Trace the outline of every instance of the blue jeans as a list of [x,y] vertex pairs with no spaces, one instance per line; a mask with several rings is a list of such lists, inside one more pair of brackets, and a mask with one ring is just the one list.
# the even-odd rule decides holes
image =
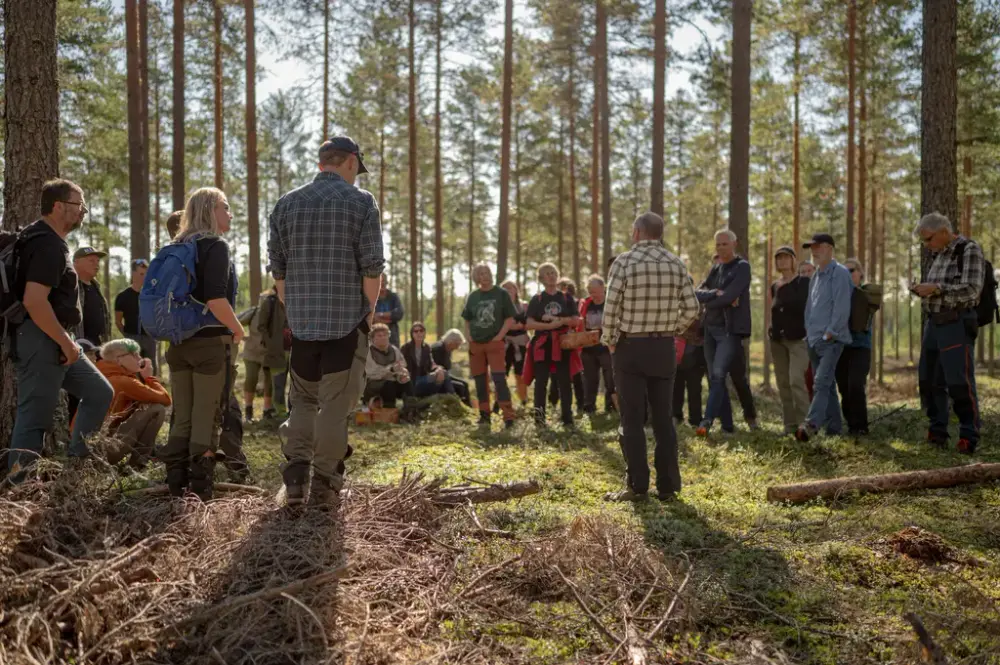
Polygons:
[[430,375],[420,377],[416,378],[414,385],[416,397],[421,398],[437,394],[455,394],[455,389],[454,384],[448,379],[439,384],[435,381],[434,377]]
[[840,406],[836,390],[836,368],[844,348],[844,344],[834,340],[821,340],[809,348],[810,358],[814,374],[814,395],[806,418],[808,423],[818,429],[824,427],[831,436],[841,434],[842,422]]
[[8,468],[17,479],[17,471],[25,468],[34,463],[42,452],[44,434],[52,426],[61,388],[80,400],[68,450],[70,457],[85,457],[89,454],[85,438],[100,429],[113,399],[113,390],[109,382],[82,353],[77,361],[69,367],[59,363],[60,347],[29,319],[19,326],[16,335],[16,363],[18,398],[17,411],[8,458]]
[[[746,372],[733,371],[734,363],[744,362],[741,337],[729,334],[723,326],[706,326],[705,333],[704,349],[709,377],[709,394],[704,419],[710,426],[718,418],[724,431],[734,430],[732,407],[726,383],[726,375],[732,375],[734,383],[741,382],[735,387],[749,398],[750,388],[743,385],[746,381]],[[745,413],[745,416],[754,417],[754,413]],[[751,398],[748,406],[753,405]]]
[[968,311],[956,322],[937,325],[929,319],[925,325],[919,365],[919,389],[922,404],[929,419],[929,432],[934,438],[944,441],[948,440],[949,397],[960,422],[959,437],[968,440],[974,447],[978,442],[981,423],[975,377],[975,364],[973,355],[978,324],[975,311]]

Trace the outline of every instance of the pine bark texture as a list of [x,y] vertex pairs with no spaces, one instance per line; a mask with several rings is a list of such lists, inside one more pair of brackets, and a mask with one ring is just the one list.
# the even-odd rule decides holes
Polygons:
[[856,0],[849,0],[848,11],[848,124],[846,168],[847,177],[846,188],[847,217],[846,224],[846,247],[848,256],[854,256],[855,201],[854,197],[855,171],[855,62],[856,12]]
[[221,0],[213,0],[213,7],[214,69],[213,81],[214,87],[214,177],[215,187],[222,189],[224,185],[223,151],[224,139],[223,106],[223,72],[222,49],[222,11]]
[[258,178],[255,87],[256,77],[255,26],[255,0],[245,0],[246,33],[246,125],[247,179],[247,216],[249,240],[249,260],[250,304],[255,304],[262,289],[260,265],[260,242],[258,196]]
[[608,21],[606,0],[597,0],[597,31],[600,65],[600,86],[599,90],[601,127],[601,181],[602,241],[603,248],[602,261],[602,268],[608,264],[612,255],[611,183],[610,162],[610,110],[608,84],[609,72],[607,25]]
[[415,55],[415,0],[410,0],[408,13],[409,25],[409,41],[408,50],[409,66],[408,97],[409,101],[408,116],[409,144],[409,227],[410,255],[410,298],[409,309],[412,320],[420,320],[419,281],[420,262],[419,257],[417,213],[417,106]]
[[729,228],[738,236],[738,245],[743,253],[748,251],[750,243],[748,238],[749,222],[748,216],[750,125],[750,96],[751,92],[750,75],[752,0],[733,0],[733,44],[731,134]]
[[508,257],[509,229],[509,196],[511,123],[513,62],[513,0],[506,0],[505,9],[505,25],[504,58],[502,93],[502,113],[500,183],[500,195],[498,229],[497,280],[502,282],[506,277]]
[[923,5],[922,74],[921,99],[921,215],[936,211],[955,223],[958,219],[956,128],[957,94],[956,46],[957,40],[957,3],[952,1],[924,0]]
[[144,138],[142,110],[142,88],[139,35],[140,31],[137,0],[125,0],[126,37],[127,85],[127,125],[129,172],[130,246],[132,259],[149,257],[148,183],[146,176],[146,149],[143,142]]
[[656,0],[654,19],[653,125],[653,144],[650,204],[650,211],[663,216],[664,178],[664,129],[665,111],[664,104],[666,68],[666,0]]
[[184,0],[173,0],[173,119],[172,180],[172,194],[173,210],[183,210],[186,198],[185,161],[185,107],[184,38]]
[[442,0],[436,1],[435,83],[435,160],[434,229],[435,277],[435,316],[436,330],[439,337],[445,333],[443,265],[443,182],[441,156],[441,95],[442,73]]

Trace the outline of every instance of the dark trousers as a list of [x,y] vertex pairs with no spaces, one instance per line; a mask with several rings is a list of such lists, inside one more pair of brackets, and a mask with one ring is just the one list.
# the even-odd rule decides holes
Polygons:
[[606,401],[604,410],[609,411],[613,409],[613,402],[611,398],[615,391],[612,357],[607,346],[600,345],[591,349],[584,349],[582,353],[582,359],[584,367],[583,377],[584,381],[584,393],[583,412],[592,413],[596,411],[596,402],[601,376],[604,380]]
[[468,382],[462,379],[449,375],[448,381],[451,383],[452,392],[456,393],[464,404],[471,407],[471,395]]
[[620,443],[627,468],[629,487],[637,494],[647,493],[649,486],[649,471],[647,459],[646,435],[644,431],[647,399],[656,443],[654,458],[657,490],[661,492],[678,492],[681,487],[676,433],[672,417],[672,397],[676,368],[673,337],[624,337],[617,346],[614,356],[614,370],[622,423]]
[[871,365],[871,357],[872,353],[870,348],[850,347],[845,347],[841,355],[836,368],[836,383],[840,395],[841,407],[849,433],[856,434],[868,433],[867,391],[867,383]]
[[381,380],[368,382],[363,392],[363,400],[365,404],[375,397],[381,397],[383,408],[395,408],[396,400],[415,396],[413,382],[400,383],[393,380]]
[[[551,377],[558,388],[558,393],[561,404],[561,419],[564,424],[569,424],[573,423],[572,400],[573,391],[569,365],[569,353],[563,353],[560,361],[553,363],[555,367],[555,375]],[[550,377],[550,360],[534,362],[534,401],[536,422],[544,422],[546,409],[546,390]]]
[[722,429],[726,431],[733,431],[733,419],[732,408],[726,382],[727,375],[731,377],[742,406],[745,420],[755,420],[756,414],[753,397],[746,374],[746,361],[741,338],[730,334],[723,327],[707,326],[705,330],[705,339],[704,348],[710,388],[704,419],[711,424],[717,418],[721,421]]
[[973,447],[978,443],[981,424],[975,378],[975,370],[973,354],[978,325],[975,311],[968,311],[956,322],[939,325],[930,320],[925,323],[919,366],[919,387],[922,404],[930,421],[929,430],[931,435],[940,440],[948,440],[949,402],[950,398],[960,422],[959,437],[968,440]]
[[[575,396],[577,407],[579,411],[583,411],[586,403],[586,390],[584,376],[584,372],[579,372],[571,377],[572,395]],[[560,394],[559,382],[553,381],[550,385],[549,394],[549,403],[553,406],[559,403]]]
[[695,427],[702,421],[702,382],[706,372],[706,364],[704,351],[702,346],[687,344],[681,362],[677,370],[673,388],[673,417],[678,418],[683,418],[685,392],[687,392],[688,412],[688,423]]

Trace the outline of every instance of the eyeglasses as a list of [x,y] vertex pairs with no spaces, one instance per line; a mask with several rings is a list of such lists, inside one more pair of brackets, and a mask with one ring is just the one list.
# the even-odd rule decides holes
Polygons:
[[88,214],[90,210],[88,206],[82,202],[73,201],[61,200],[59,201],[65,204],[72,205],[80,206],[81,210],[84,214]]
[[131,262],[132,268],[135,269],[141,267],[148,267],[149,263],[146,259],[136,259]]
[[859,271],[858,270],[857,268],[849,268],[849,272],[852,274],[853,274]]

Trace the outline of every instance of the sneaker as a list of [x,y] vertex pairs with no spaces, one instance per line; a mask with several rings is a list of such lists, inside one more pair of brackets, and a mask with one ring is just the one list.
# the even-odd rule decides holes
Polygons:
[[707,437],[710,430],[711,424],[709,421],[705,420],[700,423],[695,432],[696,436],[701,437]]
[[812,436],[815,436],[817,432],[817,428],[810,424],[804,424],[797,429],[795,433],[795,438],[801,442],[808,442]]
[[619,502],[640,502],[648,500],[648,494],[644,493],[636,493],[629,489],[625,489],[605,494],[604,498],[606,501]]
[[965,438],[960,438],[957,443],[957,451],[963,454],[970,455],[975,454],[976,444]]
[[308,502],[309,506],[335,511],[339,508],[340,502],[340,492],[332,486],[329,480],[322,476],[314,475],[311,485],[309,498]]
[[287,505],[292,506],[302,504],[305,499],[305,491],[310,469],[310,464],[302,462],[288,463],[282,470],[282,475],[285,487]]

